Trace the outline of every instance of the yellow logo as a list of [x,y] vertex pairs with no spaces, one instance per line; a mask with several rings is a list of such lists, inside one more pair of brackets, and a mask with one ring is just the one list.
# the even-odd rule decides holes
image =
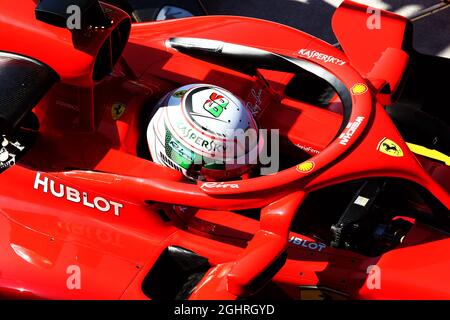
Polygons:
[[379,143],[377,147],[377,150],[387,155],[394,157],[403,157],[403,152],[399,145],[393,141],[387,138],[383,138]]
[[351,89],[352,94],[355,95],[361,95],[367,92],[368,90],[368,86],[362,83],[356,83]]
[[124,113],[126,109],[126,105],[122,103],[118,102],[120,103],[114,103],[112,106],[111,112],[112,118],[113,120],[117,120],[121,118]]
[[315,163],[312,161],[307,161],[302,163],[297,166],[297,170],[302,173],[307,173],[311,172],[314,168],[315,167]]

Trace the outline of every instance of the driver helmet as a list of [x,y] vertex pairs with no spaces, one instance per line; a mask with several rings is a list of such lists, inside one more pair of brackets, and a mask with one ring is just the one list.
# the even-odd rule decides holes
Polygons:
[[250,171],[256,163],[262,141],[258,141],[258,126],[250,111],[240,99],[227,90],[213,85],[205,84],[190,84],[170,92],[160,100],[156,107],[147,129],[147,140],[152,160],[157,163],[178,170],[190,179],[212,181],[223,181],[237,178]]

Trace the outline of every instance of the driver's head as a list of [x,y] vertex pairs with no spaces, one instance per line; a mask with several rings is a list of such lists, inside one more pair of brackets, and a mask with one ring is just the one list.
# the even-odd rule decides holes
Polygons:
[[156,163],[176,169],[183,173],[188,178],[195,179],[223,181],[239,177],[248,172],[256,161],[258,153],[258,127],[251,113],[241,100],[225,89],[216,86],[204,84],[191,84],[180,88],[169,93],[159,102],[148,126],[147,133],[147,139],[152,159]]

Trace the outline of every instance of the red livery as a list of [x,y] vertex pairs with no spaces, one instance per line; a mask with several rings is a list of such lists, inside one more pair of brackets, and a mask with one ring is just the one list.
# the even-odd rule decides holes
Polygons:
[[[66,12],[49,0],[2,1],[0,9],[0,128],[3,140],[0,152],[0,296],[5,298],[72,299],[450,299],[450,214],[449,123],[445,93],[448,88],[434,73],[449,74],[449,60],[422,55],[412,49],[412,24],[405,18],[382,10],[379,30],[366,27],[370,14],[365,6],[346,0],[334,13],[332,25],[340,46],[331,45],[298,30],[269,21],[233,16],[207,16],[132,24],[127,13],[109,4],[89,0],[90,6],[81,8],[82,28],[71,30],[64,25]],[[279,129],[279,171],[270,175],[248,174],[232,181],[188,181],[179,171],[151,162],[144,133],[152,108],[169,91],[192,83],[205,83],[221,86],[244,100],[262,129]],[[219,95],[208,102],[222,106]]]

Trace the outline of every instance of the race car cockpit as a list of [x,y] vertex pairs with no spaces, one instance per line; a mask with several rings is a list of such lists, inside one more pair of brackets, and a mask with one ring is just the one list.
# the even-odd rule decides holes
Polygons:
[[[423,277],[424,271],[433,276],[437,267],[447,271],[450,262],[448,232],[450,200],[448,179],[436,179],[418,155],[413,153],[386,108],[394,105],[402,89],[411,54],[404,45],[408,40],[408,19],[383,11],[382,20],[388,27],[371,33],[366,27],[367,7],[345,0],[333,16],[333,29],[340,43],[340,49],[300,31],[268,21],[241,17],[208,16],[151,23],[131,23],[130,15],[118,8],[96,0],[82,1],[21,0],[4,2],[0,15],[0,63],[0,127],[2,131],[0,159],[5,166],[0,175],[0,235],[0,261],[14,261],[12,265],[1,264],[2,272],[31,285],[29,290],[45,297],[89,297],[231,299],[251,296],[271,282],[291,293],[307,283],[319,286],[323,283],[355,296],[388,295],[393,291],[365,292],[360,280],[365,279],[367,266],[381,262],[386,280],[382,287],[398,288],[398,282]],[[188,179],[178,169],[152,161],[146,131],[159,100],[168,95],[177,97],[171,121],[195,108],[177,108],[193,95],[175,89],[201,83],[243,99],[232,106],[237,113],[243,107],[255,118],[256,126],[249,117],[230,117],[223,121],[243,120],[249,127],[279,131],[279,145],[272,150],[281,157],[276,171],[263,175],[264,163],[258,173],[216,180]],[[66,267],[76,259],[91,282],[79,291],[70,291],[55,273],[65,275]],[[198,105],[217,118],[233,105],[224,96],[209,94]],[[63,27],[68,15],[63,5],[80,4],[83,19],[80,30]],[[446,284],[435,280],[428,294],[442,293]],[[161,130],[156,139],[173,142],[167,131]],[[405,255],[419,267],[403,266]],[[169,290],[159,289],[161,281],[175,286]],[[194,143],[203,145],[204,141],[193,135]],[[398,271],[410,273],[399,280]],[[189,115],[173,125],[189,121]],[[52,287],[50,294],[41,287]],[[427,158],[435,166],[440,162]],[[178,261],[190,261],[186,267]],[[440,254],[429,255],[431,249]]]

